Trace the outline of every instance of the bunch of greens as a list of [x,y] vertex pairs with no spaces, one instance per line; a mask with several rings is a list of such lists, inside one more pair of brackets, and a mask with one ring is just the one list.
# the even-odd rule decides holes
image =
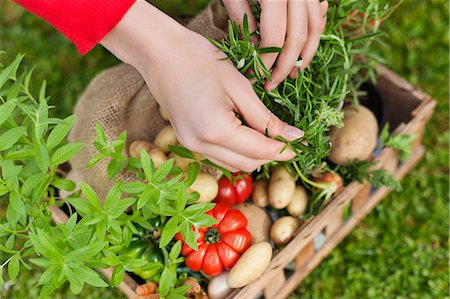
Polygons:
[[[114,141],[107,140],[102,127],[97,127],[97,139],[95,144],[100,154],[89,162],[89,167],[106,158],[110,159],[108,174],[112,179],[122,167],[127,167],[141,182],[124,183],[120,181],[114,184],[105,198],[101,200],[89,185],[82,183],[78,192],[74,181],[58,176],[61,166],[82,149],[83,144],[65,142],[74,120],[73,116],[62,119],[49,117],[49,108],[45,91],[45,81],[41,86],[38,96],[34,97],[31,85],[32,72],[18,72],[23,55],[19,55],[12,63],[0,72],[0,194],[5,212],[6,222],[0,223],[0,288],[4,285],[4,275],[8,275],[9,280],[16,279],[22,268],[40,267],[45,270],[39,281],[40,295],[47,296],[68,281],[73,293],[78,294],[86,283],[100,288],[109,286],[94,270],[115,267],[110,284],[115,287],[122,281],[125,272],[143,267],[159,269],[161,278],[158,292],[164,298],[182,298],[189,287],[179,285],[176,270],[184,258],[180,257],[181,243],[173,241],[173,236],[179,231],[191,248],[197,248],[196,234],[191,227],[209,226],[217,221],[204,213],[214,206],[210,203],[193,203],[199,198],[199,193],[188,193],[187,189],[194,182],[199,170],[198,163],[192,163],[186,176],[170,159],[156,170],[147,153],[143,151],[140,159],[126,160],[122,153],[125,143],[126,133]],[[150,229],[155,218],[161,218],[161,236],[159,245],[165,256],[165,262],[152,264],[141,259],[131,259],[121,253],[129,245],[138,227]],[[69,220],[64,224],[56,224],[51,220],[51,206],[62,207],[68,211]],[[64,190],[71,195],[63,198],[59,196],[58,190]]]
[[[303,181],[308,182],[307,176],[330,169],[323,164],[332,149],[328,132],[332,126],[342,127],[343,114],[342,109],[345,102],[355,105],[359,105],[358,98],[365,93],[360,90],[361,85],[369,80],[376,84],[376,75],[374,66],[382,60],[373,54],[370,45],[382,35],[380,28],[381,23],[402,1],[393,6],[389,6],[389,1],[379,0],[364,1],[346,0],[330,1],[330,7],[327,14],[327,24],[317,52],[309,66],[304,71],[300,70],[296,79],[287,78],[272,91],[266,91],[264,87],[265,80],[271,80],[270,71],[265,66],[260,56],[264,53],[281,52],[281,48],[261,48],[251,42],[251,36],[259,34],[258,30],[254,33],[249,32],[247,16],[244,17],[242,28],[235,24],[228,22],[228,37],[219,42],[209,39],[220,51],[224,52],[240,72],[253,80],[253,88],[267,108],[284,121],[301,129],[305,133],[303,137],[289,142],[278,135],[278,137],[297,153],[296,157],[289,162]],[[373,167],[360,168],[357,179],[367,179],[376,186],[385,185],[398,188],[398,182],[383,169],[372,172]],[[413,137],[400,136],[391,137],[385,128],[381,137],[391,140],[382,145],[391,146],[407,152]],[[339,169],[348,175],[356,174],[355,167],[364,165],[355,163],[345,167]],[[260,13],[260,7],[255,5],[255,15],[257,19]],[[263,175],[267,176],[268,167],[263,167]],[[376,162],[367,162],[372,166]]]

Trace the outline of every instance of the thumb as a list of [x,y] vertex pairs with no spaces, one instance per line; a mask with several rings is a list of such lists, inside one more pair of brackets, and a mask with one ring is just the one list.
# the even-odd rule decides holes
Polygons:
[[226,86],[233,86],[227,92],[235,106],[237,111],[245,120],[248,124],[250,126],[263,134],[267,133],[272,137],[281,136],[290,141],[300,138],[304,135],[303,131],[282,121],[267,108],[258,97],[254,91],[249,81],[242,76],[242,80]]

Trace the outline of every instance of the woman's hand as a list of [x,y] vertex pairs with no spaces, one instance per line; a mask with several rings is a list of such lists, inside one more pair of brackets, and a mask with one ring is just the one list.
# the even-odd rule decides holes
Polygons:
[[[289,140],[300,138],[303,134],[300,130],[281,121],[266,108],[254,92],[250,83],[228,60],[219,60],[225,56],[203,37],[185,28],[149,4],[144,1],[137,1],[113,30],[100,42],[121,60],[134,66],[143,76],[148,86],[158,102],[167,112],[181,144],[194,151],[201,153],[213,162],[234,172],[240,170],[251,171],[272,160],[288,160],[294,157],[295,153],[288,149],[280,153],[285,144],[264,135],[266,128],[271,136],[281,135]],[[249,126],[244,126],[234,113],[240,114]]]
[[[325,28],[328,5],[327,1],[319,2],[319,0],[258,0],[261,6],[260,27],[260,37],[261,47],[278,47],[283,48],[282,53],[269,53],[262,55],[262,59],[266,67],[270,70],[276,61],[273,71],[271,75],[272,81],[267,81],[265,87],[268,91],[272,90],[289,75],[292,79],[298,75],[298,67],[303,70],[308,66],[316,52],[319,44],[321,34]],[[244,14],[247,14],[249,21],[249,28],[251,32],[256,31],[256,23],[247,0],[222,0],[224,5],[228,12],[230,18],[238,23],[242,23]]]

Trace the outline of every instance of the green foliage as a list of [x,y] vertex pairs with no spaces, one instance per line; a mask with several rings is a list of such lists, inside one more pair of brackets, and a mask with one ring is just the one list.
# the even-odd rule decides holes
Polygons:
[[391,188],[397,191],[401,191],[401,186],[397,179],[391,175],[388,171],[383,168],[376,168],[378,161],[353,161],[343,166],[338,166],[336,170],[341,176],[346,183],[348,183],[355,180],[361,183],[367,181],[374,187],[378,188],[384,186]]
[[[178,298],[186,291],[185,287],[178,288],[177,265],[185,260],[179,257],[182,242],[173,243],[172,239],[178,231],[192,248],[197,248],[196,240],[199,226],[209,226],[217,222],[214,218],[204,214],[215,206],[211,203],[194,203],[199,197],[198,193],[191,194],[186,191],[194,181],[199,171],[199,162],[191,163],[186,178],[171,158],[156,170],[147,152],[142,151],[140,159],[126,159],[124,152],[126,133],[121,134],[116,140],[108,140],[102,127],[97,126],[95,146],[100,153],[87,164],[92,166],[104,159],[109,159],[108,176],[112,179],[124,168],[134,173],[137,182],[124,183],[118,180],[111,188],[105,198],[99,198],[94,189],[81,181],[80,191],[75,191],[75,183],[68,179],[57,177],[58,168],[81,150],[84,145],[79,143],[66,143],[66,137],[73,123],[73,115],[64,119],[50,118],[44,82],[36,99],[30,91],[31,72],[17,73],[23,55],[18,55],[16,59],[0,72],[0,121],[0,164],[1,168],[0,195],[7,197],[6,222],[0,224],[0,232],[2,257],[0,287],[4,284],[4,274],[11,280],[16,279],[22,268],[30,269],[31,264],[44,270],[39,280],[40,296],[47,296],[68,282],[73,293],[78,295],[86,284],[97,287],[109,286],[95,270],[114,266],[110,286],[118,286],[123,279],[125,271],[131,271],[143,267],[157,267],[161,273],[160,292],[162,297]],[[133,259],[121,253],[130,244],[133,234],[138,232],[136,226],[151,228],[151,221],[159,217],[162,223],[160,246],[164,252],[170,251],[163,265],[150,265],[145,259]],[[66,206],[69,211],[69,220],[64,224],[55,225],[51,220],[49,206]],[[72,192],[67,198],[59,198],[56,188]]]
[[411,156],[412,152],[411,147],[412,149],[412,142],[415,140],[416,136],[410,135],[404,135],[400,134],[390,135],[389,132],[389,124],[386,124],[383,128],[380,134],[380,142],[379,147],[387,147],[392,148],[398,150],[400,159],[402,161],[406,160]]

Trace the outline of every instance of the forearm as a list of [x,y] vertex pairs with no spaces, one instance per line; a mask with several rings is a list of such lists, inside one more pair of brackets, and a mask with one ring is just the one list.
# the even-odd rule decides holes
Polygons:
[[79,52],[83,54],[87,52],[92,48],[114,27],[133,4],[136,0],[116,0],[112,1],[106,0],[75,0],[71,1],[55,0],[13,0],[32,13],[44,19],[51,24],[61,32],[77,46]]
[[106,48],[117,57],[121,60],[136,67],[139,71],[140,66],[146,65],[156,59],[162,59],[170,53],[174,46],[171,41],[178,40],[191,32],[174,20],[150,4],[143,0],[137,0],[111,32],[110,32],[99,42]]

